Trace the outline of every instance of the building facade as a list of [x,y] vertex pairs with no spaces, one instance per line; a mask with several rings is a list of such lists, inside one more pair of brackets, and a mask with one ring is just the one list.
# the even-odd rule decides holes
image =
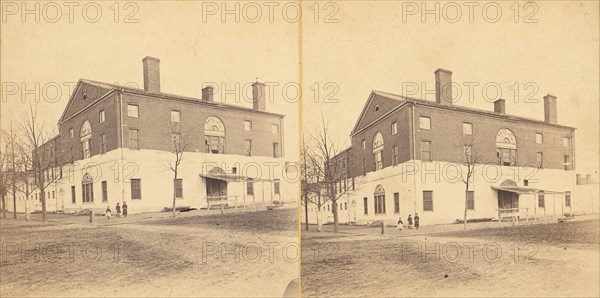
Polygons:
[[[204,87],[201,99],[162,93],[160,87],[160,60],[147,56],[143,61],[144,90],[82,79],[78,82],[58,123],[58,135],[43,146],[42,150],[48,151],[53,163],[46,175],[54,182],[46,190],[48,211],[74,212],[84,209],[97,209],[102,212],[109,205],[114,210],[115,203],[127,202],[130,213],[155,211],[171,208],[174,193],[177,207],[206,208],[210,205],[247,206],[253,204],[296,201],[295,160],[285,160],[284,143],[284,116],[267,111],[264,84],[257,82],[253,84],[253,109],[213,101],[213,87]],[[38,194],[32,194],[29,203],[32,211],[41,210]],[[178,166],[178,176],[175,181],[173,169],[178,155],[182,159]]]
[[[496,219],[504,217],[535,218],[549,216],[562,216],[567,213],[573,213],[573,192],[575,184],[575,129],[557,123],[556,97],[551,95],[544,96],[545,121],[509,115],[505,113],[505,102],[502,98],[494,102],[493,112],[457,106],[453,104],[451,71],[439,69],[435,72],[436,88],[436,102],[422,100],[376,91],[371,93],[351,133],[351,147],[336,156],[335,162],[341,164],[346,177],[337,183],[336,190],[345,193],[335,206],[328,206],[330,210],[337,208],[342,222],[367,223],[378,221],[396,222],[400,216],[406,222],[407,215],[418,213],[422,225],[451,223],[462,219],[466,204],[469,219]],[[467,193],[464,181],[470,168],[474,169]],[[308,212],[317,213],[313,205]]]

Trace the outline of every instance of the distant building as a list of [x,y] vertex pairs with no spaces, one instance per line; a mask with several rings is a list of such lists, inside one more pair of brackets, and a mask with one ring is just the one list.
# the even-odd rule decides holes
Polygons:
[[[213,98],[213,87],[204,87],[201,99],[162,93],[160,86],[160,60],[147,56],[143,61],[144,90],[82,79],[78,82],[58,123],[58,135],[44,145],[43,150],[48,150],[54,165],[45,173],[49,177],[55,177],[57,181],[47,188],[48,211],[74,211],[91,208],[103,211],[109,205],[113,210],[116,203],[128,202],[129,212],[159,211],[172,206],[173,192],[177,197],[177,206],[204,208],[208,205],[235,204],[271,203],[275,201],[295,201],[297,188],[286,176],[289,171],[296,171],[290,160],[284,159],[284,116],[267,111],[264,84],[257,82],[253,84],[253,109],[215,102]],[[168,165],[175,160],[175,140],[187,144],[176,182]],[[32,211],[41,210],[37,192],[30,197]]]
[[[572,213],[577,198],[572,195],[575,185],[575,128],[557,124],[557,98],[551,94],[544,97],[544,121],[505,114],[505,102],[502,98],[494,102],[494,111],[488,111],[453,105],[451,71],[439,69],[435,72],[436,90],[436,103],[378,91],[371,92],[351,134],[351,147],[336,156],[336,162],[343,164],[345,179],[339,180],[336,189],[346,193],[336,206],[328,206],[327,210],[338,208],[340,216],[349,222],[366,223],[380,220],[394,222],[401,216],[406,224],[407,215],[418,213],[422,224],[450,223],[462,219],[465,207],[465,185],[461,178],[466,172],[465,162],[470,157],[478,156],[475,175],[468,194],[468,219],[497,219],[501,217],[526,217],[561,216],[566,213]],[[313,205],[310,212],[317,212]]]

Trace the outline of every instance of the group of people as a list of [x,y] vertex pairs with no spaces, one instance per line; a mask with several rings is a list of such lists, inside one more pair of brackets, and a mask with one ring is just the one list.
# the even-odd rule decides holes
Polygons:
[[[121,211],[122,209],[122,213],[125,218],[127,217],[128,207],[126,203],[127,202],[123,202],[122,208],[118,202],[115,208],[116,210],[116,217],[120,217],[121,215]],[[107,206],[107,208],[105,214],[108,220],[109,218],[110,220],[112,213],[110,207],[111,206]]]
[[[414,221],[412,216],[410,213],[407,219],[407,227],[408,229],[412,229],[413,225],[413,220],[414,222],[414,226],[417,230],[418,229],[420,224],[420,220],[417,212],[416,214],[415,212]],[[404,227],[404,223],[401,217],[400,217],[397,224],[397,228],[401,231],[402,231]]]

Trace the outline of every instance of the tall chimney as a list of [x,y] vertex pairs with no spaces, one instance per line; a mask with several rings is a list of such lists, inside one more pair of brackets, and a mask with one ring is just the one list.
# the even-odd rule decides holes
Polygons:
[[544,101],[544,110],[545,122],[550,123],[556,124],[557,122],[557,115],[556,96],[554,96],[549,94],[543,97]]
[[259,111],[266,111],[266,103],[265,88],[265,84],[260,82],[256,82],[252,84],[253,90],[253,109]]
[[148,56],[143,59],[144,84],[144,91],[152,93],[160,93],[160,69],[159,65],[160,59]]
[[202,89],[202,101],[208,102],[212,102],[214,101],[213,96],[213,88],[212,86],[208,86]]
[[437,104],[448,105],[453,105],[452,88],[452,79],[451,77],[452,73],[451,71],[439,68],[434,72],[435,76],[436,101]]
[[505,114],[505,100],[503,99],[499,99],[495,101],[494,102],[494,112],[502,114]]

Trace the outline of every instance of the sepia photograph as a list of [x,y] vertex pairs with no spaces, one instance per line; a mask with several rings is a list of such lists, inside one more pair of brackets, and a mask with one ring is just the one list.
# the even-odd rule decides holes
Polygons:
[[600,297],[600,3],[596,1],[419,1],[379,0],[223,1],[113,0],[70,1],[0,0],[0,297]]

